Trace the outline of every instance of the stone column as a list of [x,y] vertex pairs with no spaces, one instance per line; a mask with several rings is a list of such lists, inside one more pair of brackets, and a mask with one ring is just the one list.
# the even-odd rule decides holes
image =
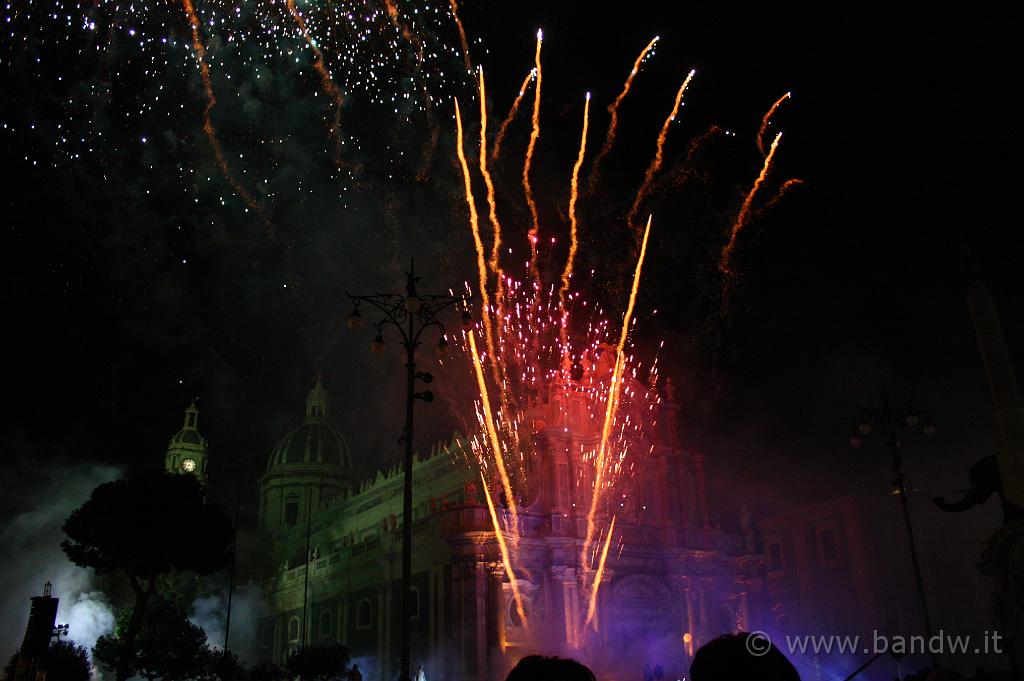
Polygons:
[[693,461],[695,481],[695,489],[697,504],[697,513],[700,526],[703,528],[709,525],[708,511],[706,499],[705,480],[705,476],[703,466],[703,455],[699,453],[693,453]]
[[578,649],[578,636],[580,623],[579,592],[576,569],[562,566],[552,566],[551,571],[552,579],[551,583],[558,589],[561,598],[563,622],[561,648],[570,654]]
[[684,587],[684,597],[687,620],[687,631],[691,637],[690,641],[686,645],[687,654],[692,658],[695,650],[696,637],[694,611],[692,593],[691,587]]
[[488,577],[487,563],[482,560],[477,560],[475,567],[475,587],[474,591],[476,608],[475,613],[475,648],[477,664],[477,678],[481,680],[486,679],[487,666],[487,643],[486,639],[487,629],[487,611]]

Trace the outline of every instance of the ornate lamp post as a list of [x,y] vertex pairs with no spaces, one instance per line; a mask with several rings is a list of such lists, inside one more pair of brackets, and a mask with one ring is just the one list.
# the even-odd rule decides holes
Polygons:
[[429,384],[433,379],[431,373],[416,371],[415,351],[425,330],[435,326],[441,334],[437,346],[438,357],[444,357],[448,348],[444,326],[436,316],[448,308],[462,306],[462,325],[471,325],[472,321],[468,308],[469,298],[449,295],[420,295],[415,288],[420,278],[414,275],[414,260],[409,270],[404,294],[395,293],[366,295],[348,295],[354,306],[348,320],[348,327],[354,331],[360,329],[364,322],[360,309],[362,303],[374,308],[382,315],[375,325],[376,334],[370,345],[371,352],[376,355],[382,355],[386,349],[383,333],[384,326],[390,325],[397,329],[406,353],[406,411],[404,433],[399,442],[405,445],[402,544],[402,592],[400,681],[410,681],[411,634],[410,629],[411,591],[412,489],[414,400],[433,402],[434,396],[430,390],[416,391],[416,380]]
[[[907,533],[910,556],[927,637],[930,642],[932,636],[932,626],[921,574],[915,538],[910,515],[905,474],[903,470],[903,459],[901,454],[902,438],[909,433],[920,431],[929,437],[935,435],[935,428],[921,412],[912,411],[908,404],[892,405],[887,394],[884,390],[881,408],[860,408],[861,418],[855,427],[856,431],[849,439],[850,445],[858,449],[863,443],[863,438],[877,431],[884,436],[892,458],[890,470],[894,476],[891,483],[900,500]],[[930,656],[933,667],[939,668],[937,654],[931,651]]]

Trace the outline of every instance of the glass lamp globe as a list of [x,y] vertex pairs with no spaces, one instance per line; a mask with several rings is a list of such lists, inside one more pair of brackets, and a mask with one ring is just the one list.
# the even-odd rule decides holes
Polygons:
[[348,328],[353,331],[359,330],[363,325],[364,321],[357,307],[351,313],[347,321]]
[[381,335],[379,334],[371,341],[370,348],[371,352],[375,355],[380,355],[384,353],[386,348],[386,345]]

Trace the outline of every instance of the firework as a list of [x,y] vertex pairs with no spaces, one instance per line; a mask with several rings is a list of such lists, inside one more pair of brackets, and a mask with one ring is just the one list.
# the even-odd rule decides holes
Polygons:
[[191,0],[182,0],[182,5],[189,22],[195,59],[198,64],[207,101],[203,113],[203,122],[202,127],[212,148],[217,164],[225,178],[245,204],[261,218],[268,233],[272,233],[272,226],[268,216],[263,208],[240,182],[233,175],[227,162],[212,120],[212,112],[217,103],[213,90],[209,67],[206,58],[206,49],[200,34],[200,21]]
[[399,18],[397,6],[394,0],[385,0],[385,7],[392,24],[401,34],[406,41],[414,48],[417,59],[417,66],[422,64],[424,60],[424,53],[423,42],[416,33],[412,31],[408,24]]
[[535,83],[531,132],[523,166],[522,177],[524,192],[531,215],[532,222],[528,235],[530,250],[530,257],[529,266],[535,282],[539,283],[540,277],[537,265],[538,252],[537,247],[539,227],[539,216],[530,181],[530,172],[534,153],[540,133],[540,113],[542,80],[541,53],[543,38],[542,30],[538,30],[537,35],[535,58],[536,81]]
[[326,67],[323,53],[308,31],[305,21],[297,8],[294,0],[287,0],[287,6],[307,44],[313,52],[314,56],[313,66],[320,77],[323,89],[334,103],[334,111],[330,130],[330,134],[334,140],[335,146],[333,158],[335,165],[341,165],[341,149],[343,144],[340,126],[340,121],[344,100],[341,90],[334,82],[330,73]]
[[593,163],[588,190],[592,194],[597,182],[601,163],[610,150],[616,138],[618,123],[618,109],[630,90],[634,79],[637,74],[642,63],[659,39],[656,35],[644,48],[635,61],[632,69],[627,77],[622,90],[608,109],[610,116],[610,122],[605,141]]
[[[744,200],[732,226],[729,240],[723,248],[719,265],[719,269],[726,278],[726,282],[735,275],[732,265],[732,256],[739,235],[745,225],[755,197],[768,174],[774,155],[782,136],[780,131],[774,139],[758,176]],[[727,287],[724,292],[723,297],[727,296]]]
[[595,619],[599,587],[602,581],[609,550],[612,541],[616,519],[616,515],[612,517],[603,546],[594,579],[594,583],[590,591],[589,603],[586,618],[584,625],[585,630]]
[[655,155],[647,169],[644,178],[632,204],[627,221],[630,227],[639,235],[639,231],[635,224],[635,220],[640,210],[641,204],[648,194],[652,186],[654,177],[661,168],[663,161],[664,146],[671,123],[675,120],[682,102],[683,95],[695,74],[695,70],[691,70],[684,80],[676,94],[671,112],[665,120],[657,138]]
[[776,193],[767,203],[764,208],[765,211],[772,210],[779,202],[783,200],[794,187],[804,185],[807,183],[803,180],[798,178],[791,178],[783,182]]
[[468,42],[464,28],[459,16],[457,0],[449,0],[452,16],[458,31],[461,46],[465,65],[467,71],[472,71],[472,64],[470,55]]
[[457,98],[455,104],[457,131],[457,152],[463,175],[467,203],[469,210],[471,227],[477,258],[479,290],[482,300],[482,308],[484,313],[482,317],[485,334],[485,340],[489,358],[494,368],[495,351],[490,311],[490,303],[487,280],[487,268],[484,247],[480,234],[478,213],[473,192],[470,172],[468,164],[463,148],[463,135],[461,114]]
[[475,334],[471,329],[468,334],[468,340],[481,401],[481,405],[484,423],[489,440],[493,457],[511,516],[510,531],[513,537],[517,537],[518,529],[518,510],[508,471],[505,465],[503,452],[488,394],[488,391],[475,340]]
[[[490,221],[492,226],[493,236],[491,255],[488,264],[497,281],[496,294],[496,299],[500,301],[502,294],[504,274],[500,266],[500,250],[502,239],[501,227],[497,212],[495,190],[492,178],[488,168],[487,151],[487,116],[485,80],[482,66],[479,70],[480,137],[479,150],[479,161],[480,169],[486,185]],[[498,318],[502,314],[499,301]]]
[[[211,141],[211,157],[232,192],[242,198],[247,213],[269,211],[269,199],[292,191],[295,176],[285,169],[301,130],[293,137],[280,111],[270,113],[277,92],[288,97],[289,110],[304,106],[324,112],[326,126],[331,130],[327,158],[338,159],[340,139],[353,154],[363,149],[361,136],[407,125],[468,82],[450,5],[412,0],[373,3],[345,0],[327,3],[298,0],[251,3],[217,0],[164,3],[123,3],[116,0],[54,0],[45,6],[34,2],[14,3],[5,8],[5,35],[0,44],[0,69],[35,72],[42,76],[54,72],[60,82],[78,82],[78,88],[50,93],[60,113],[59,126],[26,131],[52,150],[52,163],[72,163],[93,158],[109,172],[128,144],[153,142],[157,125],[176,149],[189,142],[193,129]],[[374,107],[374,127],[342,129],[340,123],[347,107]],[[186,193],[207,192],[199,164],[184,162],[177,165]],[[373,160],[389,169],[420,159],[392,143],[387,154],[375,153]],[[194,70],[201,78],[195,126],[181,115],[189,111]],[[210,92],[217,93],[209,122],[201,109],[210,104]],[[110,118],[117,119],[116,131],[95,123]],[[254,116],[248,107],[267,106],[266,115]],[[313,87],[303,87],[303,74],[314,75]],[[433,125],[428,150],[432,155],[437,127]],[[316,95],[329,99],[327,108],[320,107]],[[269,87],[276,78],[283,87]],[[346,108],[340,112],[339,93]],[[400,54],[415,51],[408,60]],[[423,167],[431,160],[425,151]]]
[[521,86],[510,110],[500,127],[494,141],[492,153],[492,161],[497,160],[500,155],[501,146],[508,129],[518,110],[527,88],[536,75],[536,68],[531,68]]
[[501,529],[495,507],[486,481],[481,474],[481,480],[490,517],[506,574],[510,583],[517,612],[525,627],[528,623],[526,613],[518,583],[512,563],[511,557]]
[[[606,464],[609,454],[608,447],[611,430],[618,404],[625,361],[624,350],[629,331],[636,300],[651,227],[651,218],[649,217],[644,232],[634,275],[628,304],[623,320],[618,343],[615,349],[616,354],[615,365],[610,384],[600,442],[594,465],[594,487],[592,493],[590,507],[587,516],[587,530],[581,553],[581,565],[587,565],[596,528],[596,516],[600,499],[603,491],[603,481],[606,474]],[[595,584],[595,590],[600,586]]]
[[[561,286],[559,290],[559,303],[564,315],[567,301],[566,296],[568,292],[573,271],[574,261],[578,247],[576,206],[578,198],[578,183],[579,173],[585,157],[589,116],[590,92],[586,94],[580,145],[577,159],[572,172],[569,207],[570,231],[570,245],[568,254],[561,278]],[[565,324],[563,319],[561,337],[564,345],[566,331]]]
[[758,149],[762,156],[765,156],[764,139],[771,120],[776,111],[785,101],[791,97],[791,92],[787,92],[775,101],[765,114],[762,119],[761,125],[756,136],[756,142]]

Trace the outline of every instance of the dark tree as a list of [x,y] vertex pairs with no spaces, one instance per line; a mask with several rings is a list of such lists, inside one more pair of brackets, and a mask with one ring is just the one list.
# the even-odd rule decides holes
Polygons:
[[339,644],[331,644],[322,646],[311,646],[302,648],[289,655],[285,667],[290,677],[297,677],[306,681],[337,681],[347,678],[350,655],[346,646]]
[[[92,668],[87,649],[83,646],[78,646],[72,641],[59,641],[51,644],[46,662],[47,681],[90,681]],[[16,653],[4,669],[4,681],[13,681],[18,656]]]
[[243,681],[248,677],[246,667],[237,656],[230,650],[210,651],[209,655],[210,661],[208,668],[208,677],[211,679],[218,679],[221,681]]
[[[177,603],[158,594],[149,603],[145,619],[130,653],[126,651],[124,639],[115,634],[102,636],[97,642],[93,652],[97,662],[107,668],[116,669],[122,664],[126,664],[129,675],[168,681],[183,681],[187,679],[202,679],[211,676],[215,653],[209,650],[206,636],[202,629],[188,621],[186,610]],[[125,620],[130,620],[132,614],[127,612],[120,617],[115,631],[124,630]]]
[[285,670],[281,667],[271,662],[263,661],[252,666],[248,671],[246,677],[248,681],[284,681],[288,677]]
[[47,681],[90,681],[92,668],[87,649],[83,646],[77,645],[72,641],[57,641],[50,646],[46,665],[47,671]]
[[86,503],[71,514],[63,528],[68,538],[61,546],[73,562],[84,567],[91,567],[99,574],[121,573],[126,577],[134,593],[134,606],[117,644],[116,680],[123,681],[129,678],[137,639],[145,621],[147,608],[156,588],[158,577],[175,570],[203,575],[210,574],[226,566],[229,560],[233,533],[229,518],[219,507],[206,503],[204,489],[192,475],[161,474],[130,480],[119,480],[98,486]]

